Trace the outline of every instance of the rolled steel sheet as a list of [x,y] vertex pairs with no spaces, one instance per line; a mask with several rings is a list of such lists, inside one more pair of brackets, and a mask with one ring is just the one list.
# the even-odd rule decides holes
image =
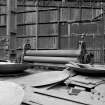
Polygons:
[[92,75],[96,76],[96,75],[98,76],[101,75],[99,76],[104,75],[105,77],[105,65],[100,65],[96,64],[90,65],[92,64],[83,64],[77,63],[73,63],[71,64],[67,64],[67,66],[73,69],[75,69],[73,70],[79,73],[79,74]]
[[10,74],[14,73],[12,74],[16,73],[20,73],[24,71],[25,70],[31,66],[28,64],[0,64],[0,74]]
[[61,64],[65,64],[71,62],[69,61],[77,62],[78,61],[77,58],[63,57],[48,57],[34,56],[24,56],[24,61],[28,62],[32,62],[43,63],[50,63]]
[[55,57],[78,57],[80,55],[81,51],[82,50],[28,50],[26,53],[27,56],[42,56]]

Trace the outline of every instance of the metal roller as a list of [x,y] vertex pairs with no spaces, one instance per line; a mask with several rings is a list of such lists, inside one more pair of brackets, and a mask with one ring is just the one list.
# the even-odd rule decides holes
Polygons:
[[66,64],[71,61],[76,62],[78,61],[77,58],[63,57],[48,57],[34,56],[24,56],[24,61],[28,62],[32,62],[43,63],[51,63],[60,64],[58,63],[62,64]]
[[53,57],[78,57],[80,55],[81,51],[82,50],[36,50],[38,51],[34,50],[29,50],[26,52],[26,56],[45,56],[50,57],[48,56]]

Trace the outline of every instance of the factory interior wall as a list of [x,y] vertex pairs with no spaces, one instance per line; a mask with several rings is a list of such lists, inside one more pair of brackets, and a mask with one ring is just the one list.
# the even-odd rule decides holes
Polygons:
[[[80,34],[84,33],[88,35],[86,36],[85,40],[89,51],[93,50],[96,56],[95,60],[96,59],[100,60],[102,55],[102,49],[103,51],[105,45],[104,38],[104,24],[103,20],[99,21],[91,22],[86,22],[80,23],[77,21],[84,20],[90,20],[100,15],[101,14],[101,10],[99,9],[82,9],[81,11],[81,8],[56,8],[43,7],[27,6],[23,6],[17,6],[17,15],[16,13],[17,19],[16,42],[15,48],[18,49],[22,49],[24,44],[27,38],[28,40],[29,38],[32,48],[33,49],[77,49],[78,47],[78,41],[81,40]],[[6,15],[7,9],[6,11],[6,6],[0,6],[0,36],[1,36],[0,40],[2,44],[0,44],[0,48],[2,49],[6,49],[7,48],[8,40],[9,39],[5,38],[7,32],[6,27],[7,16]],[[32,0],[28,1],[29,0],[26,0],[25,5],[31,5],[33,4]],[[19,0],[17,2],[18,5],[19,5],[23,4],[23,2]],[[5,42],[3,45],[2,41],[5,40]],[[43,4],[45,2],[39,2]]]

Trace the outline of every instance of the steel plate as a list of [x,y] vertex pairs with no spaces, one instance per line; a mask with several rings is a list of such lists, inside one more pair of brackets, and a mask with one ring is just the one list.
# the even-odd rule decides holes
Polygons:
[[36,87],[41,86],[43,86],[55,83],[62,81],[68,78],[69,77],[69,73],[66,71],[50,71],[48,72],[44,72],[30,75],[18,78],[14,79],[13,81],[19,84],[22,84]]
[[74,63],[72,64],[67,64],[66,67],[67,65],[72,68],[76,71],[76,72],[84,74],[88,74],[97,75],[101,74],[105,75],[105,65],[101,65],[93,64],[95,65],[86,64]]

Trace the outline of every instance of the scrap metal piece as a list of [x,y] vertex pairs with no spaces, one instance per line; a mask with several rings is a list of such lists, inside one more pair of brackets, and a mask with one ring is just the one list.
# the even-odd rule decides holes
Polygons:
[[82,90],[74,88],[70,88],[69,92],[68,90],[69,95],[78,95]]
[[7,81],[0,81],[0,105],[20,105],[23,100],[24,96],[24,91],[21,86],[15,83]]

